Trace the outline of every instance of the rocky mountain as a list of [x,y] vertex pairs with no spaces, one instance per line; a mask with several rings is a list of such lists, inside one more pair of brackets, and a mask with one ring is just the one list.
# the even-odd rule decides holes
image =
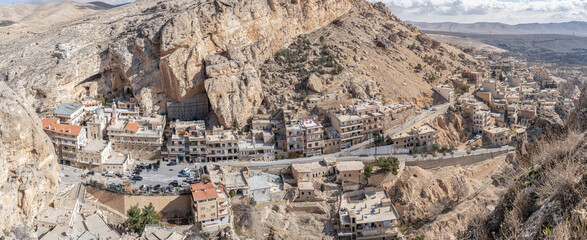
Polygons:
[[50,2],[38,5],[30,4],[25,4],[10,6],[0,6],[0,41],[17,38],[23,34],[31,31],[34,32],[42,31],[45,27],[55,24],[72,20],[106,10],[114,6],[100,2],[81,3],[70,1],[62,1],[60,2]]
[[41,122],[32,108],[21,101],[22,97],[17,94],[4,82],[0,80],[0,220],[0,235],[25,239],[29,235],[34,217],[52,201],[57,191],[60,172],[54,148],[51,141],[42,129]]
[[518,24],[514,25],[499,23],[482,22],[469,24],[465,24],[448,22],[437,23],[417,22],[408,22],[423,30],[432,31],[453,32],[482,34],[505,35],[536,34],[557,34],[566,35],[587,36],[587,22],[575,21],[570,22],[556,23],[536,23]]
[[[44,110],[61,102],[78,100],[83,97],[102,94],[112,99],[125,95],[135,97],[145,110],[165,113],[167,101],[186,101],[201,93],[207,93],[213,115],[221,125],[228,127],[236,123],[241,126],[255,113],[281,103],[296,105],[292,100],[297,82],[305,83],[308,77],[298,76],[290,81],[283,71],[290,63],[276,62],[276,67],[271,67],[272,61],[264,62],[301,35],[312,41],[313,51],[326,45],[330,48],[330,61],[335,60],[341,72],[322,87],[330,92],[338,92],[365,99],[378,95],[385,100],[405,100],[424,104],[432,94],[429,86],[456,69],[472,65],[473,60],[458,50],[429,38],[414,27],[403,23],[382,4],[371,4],[361,0],[292,1],[288,0],[254,1],[218,0],[196,1],[180,0],[161,2],[142,0],[67,23],[55,25],[42,32],[27,34],[23,37],[1,43],[0,78],[24,97],[24,102]],[[58,43],[70,46],[69,55],[66,59],[56,58],[53,53]],[[328,77],[319,70],[321,82]],[[419,63],[423,66],[420,70],[413,70]],[[317,44],[320,37],[324,37],[325,41]]]

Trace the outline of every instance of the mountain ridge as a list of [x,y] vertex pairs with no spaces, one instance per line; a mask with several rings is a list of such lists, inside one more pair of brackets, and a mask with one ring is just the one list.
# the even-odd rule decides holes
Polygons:
[[574,21],[558,23],[527,23],[511,25],[511,24],[492,22],[461,23],[447,22],[442,22],[434,23],[411,21],[407,21],[405,22],[417,26],[420,30],[433,31],[456,32],[466,33],[481,34],[508,35],[544,34],[559,34],[566,35],[587,36],[587,22],[579,21]]

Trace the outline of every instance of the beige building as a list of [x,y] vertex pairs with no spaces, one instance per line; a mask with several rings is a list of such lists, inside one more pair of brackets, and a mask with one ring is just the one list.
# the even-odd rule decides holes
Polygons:
[[336,176],[337,182],[351,182],[360,183],[361,177],[361,171],[363,170],[364,166],[363,162],[359,161],[342,161],[344,162],[339,162],[337,166],[336,167]]
[[103,140],[94,140],[89,142],[79,150],[77,152],[77,160],[71,164],[76,167],[91,170],[100,170],[102,165],[110,155],[112,151],[110,142]]
[[491,127],[484,129],[484,131],[487,139],[489,140],[489,144],[487,145],[499,146],[506,145],[510,143],[511,141],[511,133],[510,129],[501,127]]
[[332,127],[323,128],[325,129],[325,137],[323,150],[323,154],[330,154],[335,153],[340,151],[340,137],[337,131]]
[[74,125],[81,125],[84,115],[84,105],[80,104],[70,103],[61,103],[63,104],[59,104],[53,114],[54,116],[55,117],[60,119],[60,123]]
[[413,128],[407,132],[401,133],[391,138],[395,148],[406,149],[413,151],[416,147],[421,150],[428,151],[433,150],[433,145],[437,143],[438,137],[438,130],[427,123],[417,128]]
[[103,140],[107,135],[107,127],[110,122],[110,114],[106,114],[102,108],[97,108],[93,110],[93,113],[86,124],[87,126],[87,137],[89,141],[99,140]]
[[61,124],[59,118],[44,118],[42,121],[44,131],[49,137],[54,145],[60,164],[70,165],[71,163],[76,161],[77,157],[77,149],[87,144],[86,131],[82,126],[78,126],[65,124]]
[[297,182],[313,181],[316,178],[320,178],[323,176],[331,175],[335,173],[335,167],[338,163],[338,159],[334,157],[325,157],[322,161],[318,162],[313,162],[301,164],[292,164],[291,166],[292,174],[296,181]]
[[118,115],[116,110],[114,110],[114,114],[113,121],[108,128],[108,135],[109,139],[112,143],[112,150],[125,154],[131,154],[133,158],[142,159],[152,159],[160,157],[162,142],[163,144],[163,130],[165,126],[165,117],[161,115],[153,114],[149,116],[145,116],[136,118],[134,117],[123,120],[116,117]]
[[490,115],[490,111],[479,108],[474,109],[473,120],[473,133],[475,134],[482,133],[484,128],[485,128],[492,125],[493,123],[492,119]]
[[312,119],[301,120],[301,128],[303,132],[304,136],[304,157],[318,156],[323,154],[324,140],[324,133],[323,126]]
[[213,162],[231,160],[237,160],[239,152],[238,149],[238,139],[236,135],[231,131],[222,129],[224,128],[214,127],[212,131],[208,134],[206,134],[206,162]]
[[238,148],[239,154],[238,159],[244,161],[270,161],[275,160],[275,155],[274,144],[271,142],[265,142],[261,140],[257,140],[254,136],[252,139],[246,139],[238,142]]
[[298,185],[298,195],[297,200],[300,201],[313,201],[316,199],[316,195],[314,186],[313,182],[299,182]]
[[211,232],[221,230],[228,226],[232,226],[232,216],[230,199],[226,193],[223,186],[221,185],[217,187],[211,182],[206,183],[202,182],[191,184],[192,208],[192,212],[196,226],[205,232]]
[[201,162],[205,160],[206,141],[205,134],[205,123],[203,120],[193,121],[178,121],[178,120],[170,122],[171,137],[167,140],[166,149],[162,150],[161,154],[164,159],[175,161],[177,160],[191,162]]
[[391,202],[390,198],[384,190],[375,190],[371,191],[362,190],[344,193],[341,199],[338,211],[338,218],[339,226],[337,235],[339,239],[392,239],[396,238],[399,231],[399,215]]
[[341,149],[344,149],[361,142],[363,139],[363,122],[361,117],[357,115],[350,115],[330,113],[330,117],[331,123],[335,130],[339,133],[340,137],[340,143]]
[[129,155],[126,155],[119,153],[114,152],[102,163],[101,168],[102,172],[106,172],[123,173],[127,172],[128,169],[129,171],[129,165],[131,164],[131,160]]

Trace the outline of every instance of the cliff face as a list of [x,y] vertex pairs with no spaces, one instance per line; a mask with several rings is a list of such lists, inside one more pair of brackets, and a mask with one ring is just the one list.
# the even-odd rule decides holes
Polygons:
[[[210,96],[211,110],[215,112],[222,125],[229,126],[236,120],[241,127],[261,103],[261,89],[255,81],[245,84],[234,82],[242,80],[231,72],[219,72],[220,76],[212,77],[206,74],[205,58],[210,55],[227,55],[229,48],[241,52],[240,59],[230,59],[252,64],[265,59],[299,35],[316,29],[347,12],[351,7],[351,0],[317,0],[301,1],[279,0],[260,1],[214,0],[196,1],[180,0],[161,2],[144,0],[116,8],[70,23],[51,27],[43,32],[29,34],[23,38],[1,43],[0,48],[6,49],[0,61],[0,77],[25,97],[25,102],[47,108],[59,102],[75,100],[85,96],[100,94],[118,96],[123,93],[134,96],[147,111],[165,112],[166,100],[185,101],[205,91]],[[59,60],[51,55],[58,43],[66,43],[71,47],[69,58]],[[226,73],[233,83],[222,87],[206,87],[206,82],[215,83]],[[238,91],[249,92],[244,96],[234,97],[229,94]],[[225,111],[233,107],[239,112]]]
[[21,103],[21,96],[18,95],[3,82],[0,82],[0,235],[10,236],[12,232],[28,232],[35,216],[53,200],[58,187],[60,172],[56,159],[55,151],[51,142],[42,129],[41,123],[31,106]]

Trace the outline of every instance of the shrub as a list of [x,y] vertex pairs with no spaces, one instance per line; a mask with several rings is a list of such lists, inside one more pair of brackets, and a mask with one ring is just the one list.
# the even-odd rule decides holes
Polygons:
[[366,177],[370,177],[373,171],[373,164],[369,163],[370,164],[365,165],[363,171],[364,169],[364,173]]
[[321,184],[320,189],[321,192],[324,192],[325,190],[325,185],[323,184]]
[[230,189],[229,194],[231,198],[235,196],[236,194],[237,193],[233,190],[231,190]]
[[389,156],[387,157],[379,157],[377,161],[378,164],[381,168],[384,173],[392,172],[395,176],[396,175],[398,174],[399,166],[399,160],[395,157]]

